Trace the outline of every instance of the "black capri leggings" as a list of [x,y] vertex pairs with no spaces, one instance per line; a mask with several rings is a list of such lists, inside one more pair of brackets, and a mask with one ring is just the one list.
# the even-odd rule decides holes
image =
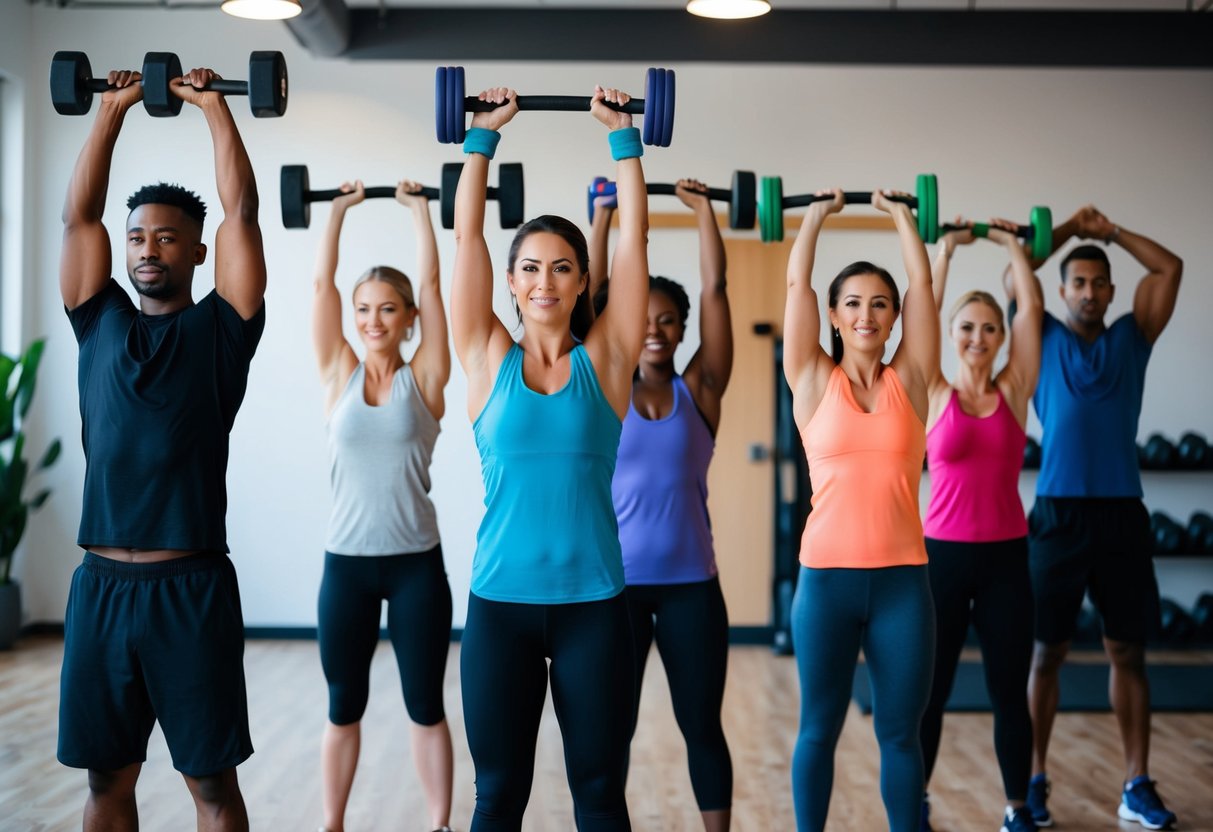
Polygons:
[[1027,685],[1033,646],[1033,608],[1026,538],[986,543],[951,542],[926,538],[930,580],[936,615],[936,660],[931,695],[921,723],[920,733],[927,779],[933,770],[940,742],[944,708],[952,688],[962,646],[972,619],[980,642],[985,678],[994,713],[994,746],[1008,800],[1025,800],[1031,765],[1032,731],[1027,699]]
[[318,638],[322,666],[329,689],[329,721],[340,726],[360,721],[368,702],[370,666],[378,642],[381,602],[386,600],[388,630],[397,659],[405,704],[411,721],[421,725],[434,725],[444,720],[443,680],[450,643],[452,603],[440,544],[427,552],[385,556],[346,556],[327,552],[318,603]]
[[554,709],[562,732],[566,768],[579,832],[616,832],[630,830],[624,786],[633,690],[633,658],[626,599],[624,593],[596,602],[545,605],[488,601],[471,593],[460,653],[465,727],[475,769],[476,805],[470,832],[519,831],[532,784],[537,735],[550,673]]
[[667,675],[675,717],[686,743],[692,787],[701,812],[729,809],[731,805],[733,773],[730,755],[721,724],[721,710],[725,686],[728,651],[728,623],[726,607],[717,577],[705,581],[665,585],[630,585],[625,588],[632,620],[636,667],[636,691],[633,706],[633,736],[638,716],[643,675],[651,645],[655,639]]

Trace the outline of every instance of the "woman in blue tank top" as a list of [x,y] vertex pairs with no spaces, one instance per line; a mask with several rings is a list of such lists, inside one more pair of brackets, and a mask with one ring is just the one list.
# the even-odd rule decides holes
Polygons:
[[[646,334],[639,367],[632,384],[632,401],[624,421],[612,491],[619,528],[635,650],[636,690],[633,706],[633,734],[638,716],[643,672],[654,639],[666,669],[675,715],[685,740],[693,791],[707,832],[722,832],[730,827],[733,766],[720,720],[728,653],[728,618],[717,574],[707,500],[707,471],[720,418],[721,400],[732,370],[733,346],[726,283],[725,250],[705,185],[695,180],[678,181],[675,193],[697,215],[702,290],[699,329],[700,345],[681,375],[674,368],[674,352],[684,337],[690,302],[681,284],[663,277],[651,277]],[[612,196],[597,199],[591,235],[591,286],[598,309],[606,308],[609,227],[616,199]]]
[[[415,302],[411,281],[396,269],[378,265],[357,280],[353,292],[355,326],[366,351],[361,362],[343,333],[341,299],[335,281],[339,240],[346,210],[366,198],[362,182],[343,184],[344,196],[336,197],[316,260],[313,335],[325,398],[334,497],[318,609],[318,632],[321,660],[329,690],[329,715],[322,741],[324,831],[341,832],[360,750],[360,721],[367,705],[371,661],[378,642],[381,606],[386,600],[388,629],[397,658],[406,707],[411,721],[411,747],[434,829],[449,832],[453,771],[452,743],[443,707],[443,680],[449,647],[452,606],[433,507],[429,500],[429,464],[444,408],[444,388],[451,372],[447,330],[439,284],[438,253],[427,201],[415,183],[404,181],[397,186],[396,199],[411,210],[418,233],[418,290]],[[409,363],[401,355],[401,345],[411,337],[419,318],[423,335]]]
[[577,226],[559,217],[541,216],[524,225],[515,236],[507,261],[508,284],[523,332],[518,344],[493,310],[493,271],[483,230],[488,165],[503,126],[517,111],[515,91],[496,87],[479,96],[502,107],[473,116],[455,207],[456,256],[451,321],[456,351],[468,378],[468,409],[481,459],[486,512],[478,532],[461,658],[464,713],[477,790],[472,832],[519,829],[530,792],[539,722],[550,677],[554,708],[561,727],[577,826],[581,832],[631,829],[623,790],[633,687],[633,660],[618,534],[610,492],[621,426],[631,394],[631,379],[642,346],[648,297],[647,200],[639,156],[643,148],[630,116],[607,107],[628,102],[629,95],[596,87],[590,112],[611,129],[611,148],[616,160],[621,223],[611,308],[591,324],[587,246]]

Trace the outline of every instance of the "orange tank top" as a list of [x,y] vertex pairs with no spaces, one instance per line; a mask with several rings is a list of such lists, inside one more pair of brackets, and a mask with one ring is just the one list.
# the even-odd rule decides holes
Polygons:
[[855,400],[850,380],[838,365],[830,375],[825,395],[802,433],[813,493],[800,553],[800,563],[809,568],[875,568],[927,564],[918,497],[925,447],[925,429],[894,369],[884,366],[877,405],[872,413],[865,412]]

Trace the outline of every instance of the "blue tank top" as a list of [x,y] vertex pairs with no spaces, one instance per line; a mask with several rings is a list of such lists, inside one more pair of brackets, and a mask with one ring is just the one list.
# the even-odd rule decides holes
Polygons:
[[1121,316],[1093,342],[1087,342],[1047,312],[1043,320],[1040,376],[1033,403],[1043,427],[1041,469],[1037,482],[1037,495],[1051,497],[1142,497],[1142,489],[1136,449],[1136,439],[1143,395],[1146,366],[1152,349],[1131,313]]
[[478,532],[470,590],[479,597],[495,601],[542,604],[576,603],[607,599],[621,592],[624,584],[618,530],[610,494],[622,424],[601,390],[593,366],[580,343],[570,352],[570,377],[564,388],[546,396],[527,387],[523,378],[523,350],[515,343],[506,354],[485,407],[472,426],[481,459],[486,511]]
[[714,440],[681,376],[673,376],[674,397],[672,411],[665,418],[654,420],[643,418],[631,404],[623,424],[612,490],[627,585],[687,583],[708,580],[717,574],[707,501],[707,472],[714,450]]

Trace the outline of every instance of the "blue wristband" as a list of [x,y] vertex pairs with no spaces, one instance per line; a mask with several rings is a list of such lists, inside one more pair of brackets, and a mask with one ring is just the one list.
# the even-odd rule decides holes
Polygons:
[[609,140],[613,158],[617,161],[630,158],[635,158],[643,156],[643,147],[640,130],[635,127],[627,127],[609,132]]
[[498,131],[475,127],[466,130],[463,148],[465,154],[478,153],[491,160],[494,156],[496,149],[501,137]]

